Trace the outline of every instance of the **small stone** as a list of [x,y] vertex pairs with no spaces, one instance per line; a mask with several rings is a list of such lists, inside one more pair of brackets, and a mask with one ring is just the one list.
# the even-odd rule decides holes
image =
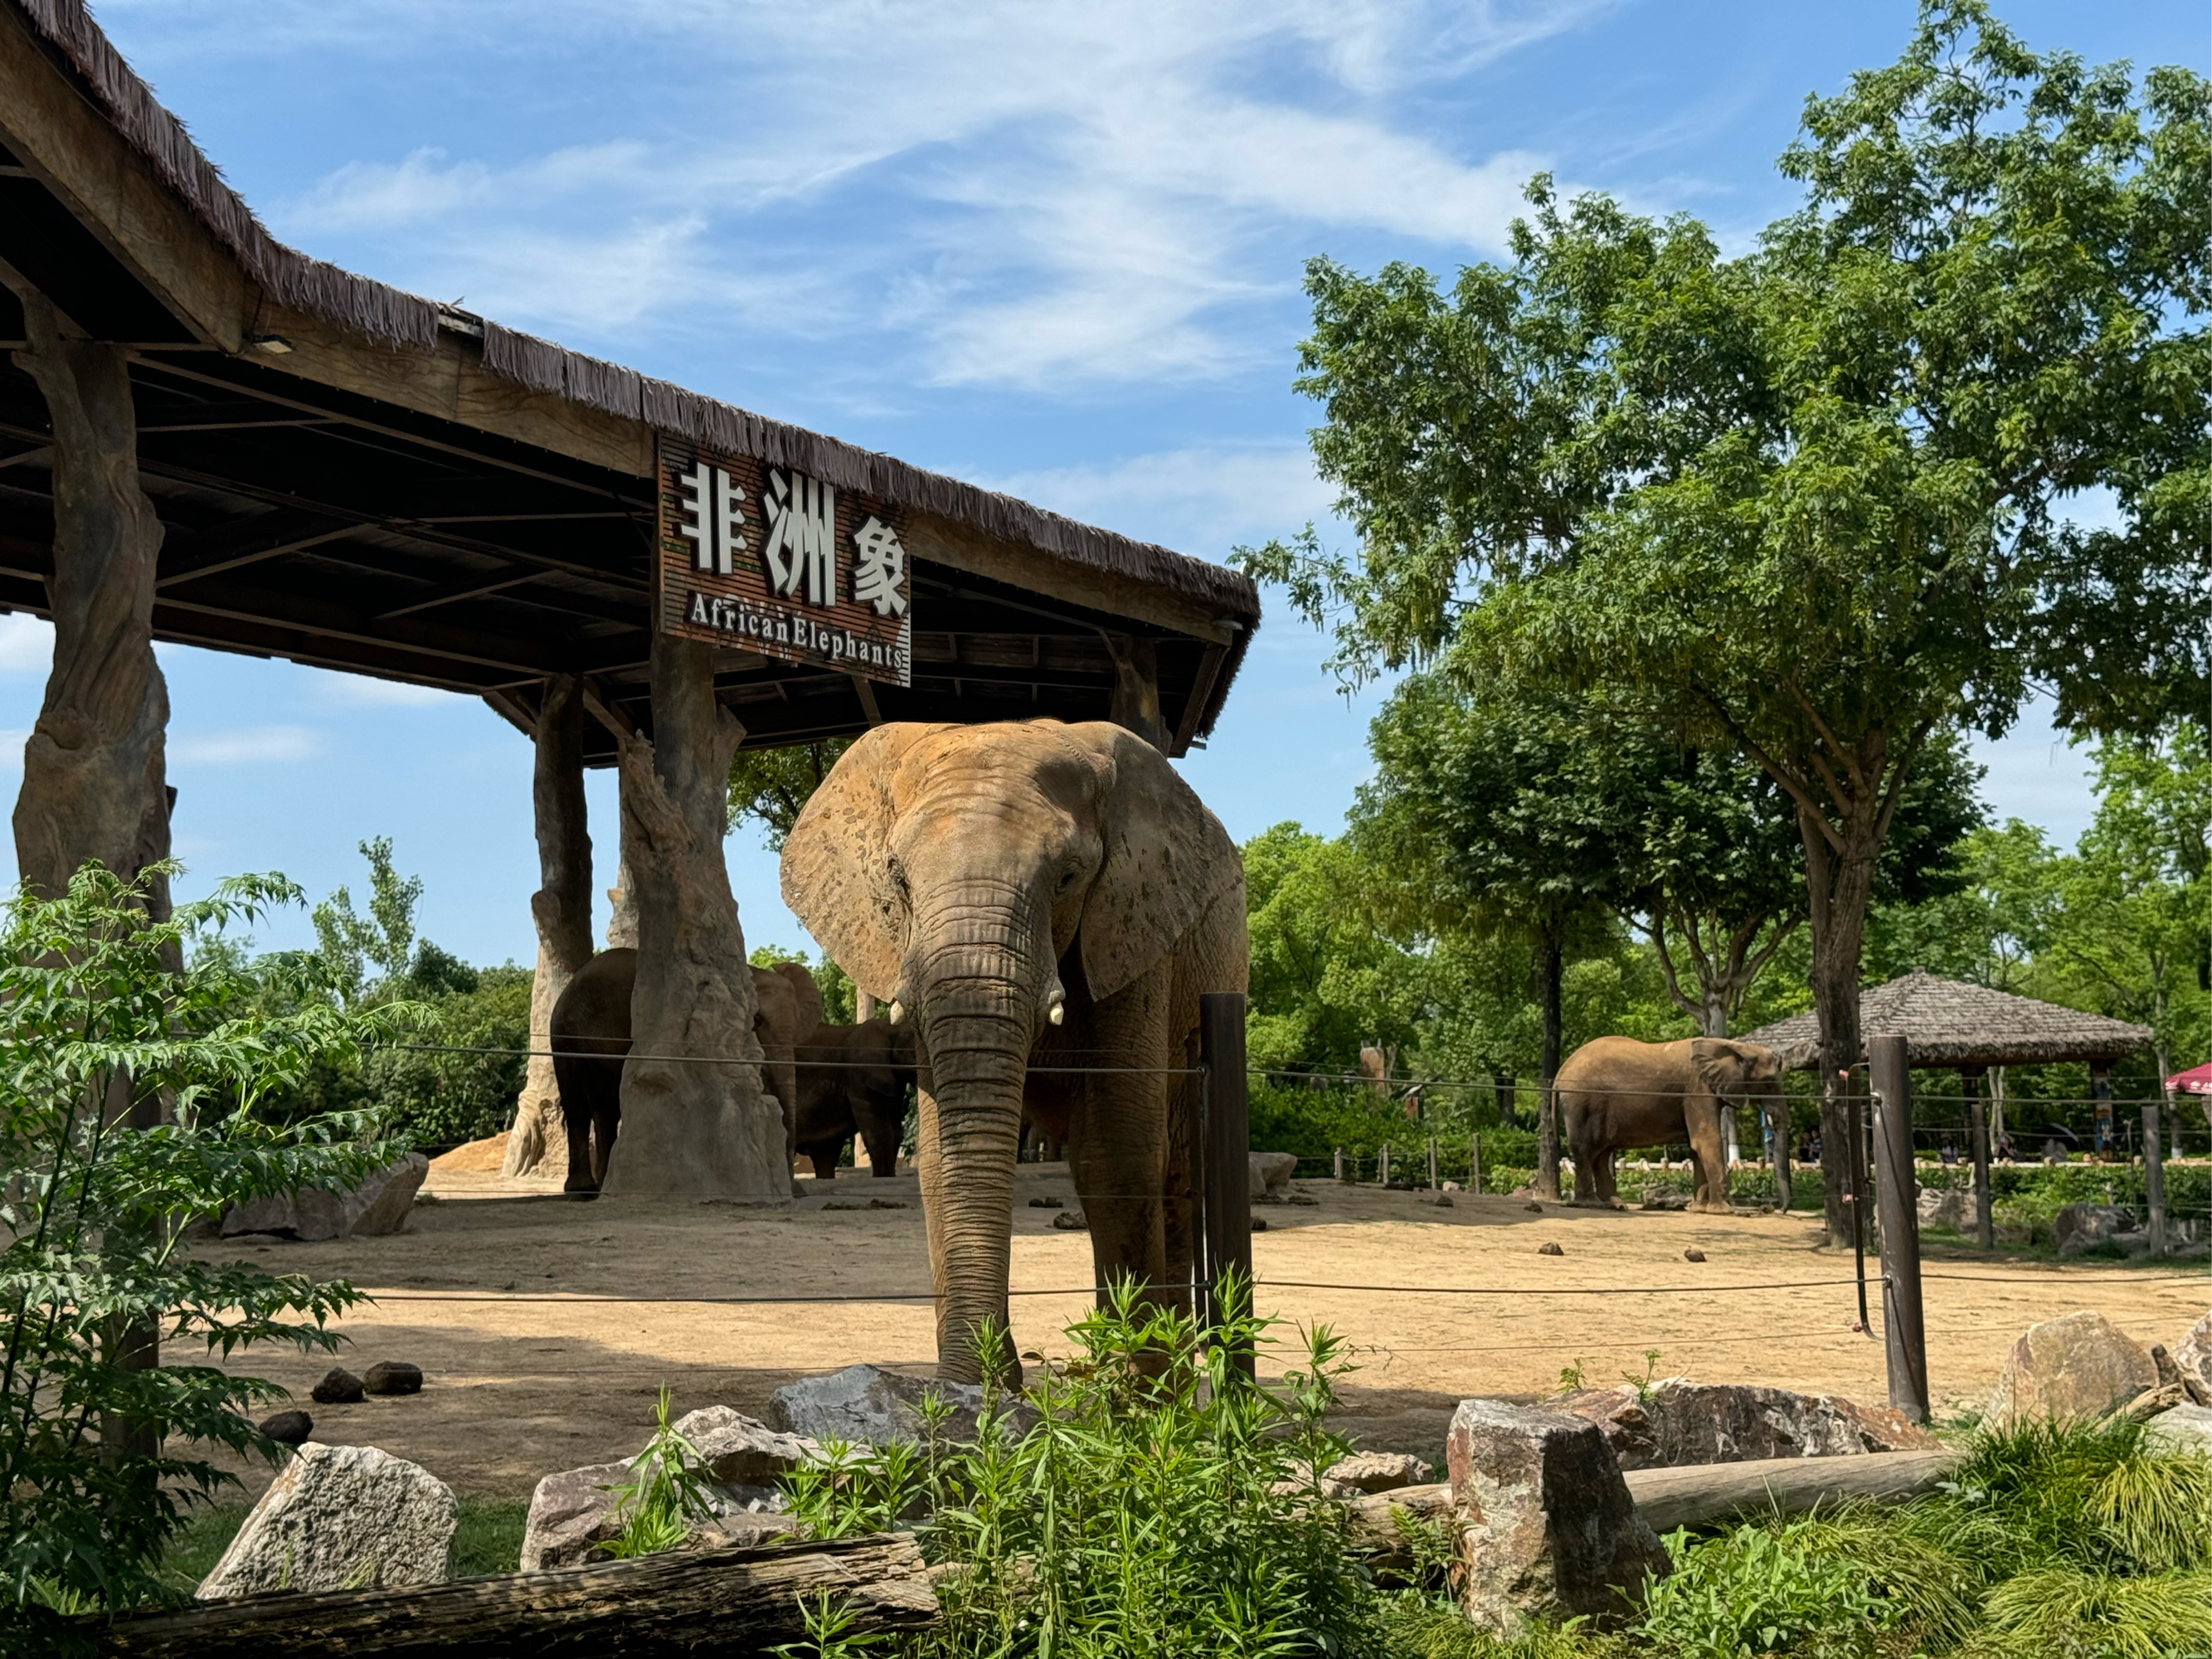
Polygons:
[[1984,1417],[1992,1421],[2040,1418],[2067,1419],[2100,1416],[2158,1384],[2157,1370],[2147,1352],[2098,1312],[2083,1310],[2034,1325],[2017,1339],[2008,1353]]
[[1431,1466],[1410,1454],[1368,1451],[1357,1453],[1338,1461],[1322,1472],[1322,1488],[1327,1496],[1340,1498],[1372,1494],[1431,1483],[1435,1476]]
[[1700,1249],[1693,1246],[1686,1249],[1684,1252],[1684,1260],[1692,1262],[1704,1262],[1707,1259],[1705,1253]]
[[1455,1207],[1454,1200],[1449,1193],[1439,1193],[1436,1197],[1427,1201],[1437,1207]]
[[1542,1255],[1552,1256],[1563,1256],[1565,1253],[1563,1248],[1555,1242],[1547,1241],[1538,1247],[1537,1253]]
[[1087,1220],[1081,1211],[1064,1211],[1053,1217],[1051,1225],[1054,1230],[1072,1231],[1087,1231]]
[[262,1420],[258,1426],[262,1434],[280,1443],[295,1446],[301,1445],[309,1438],[313,1428],[312,1417],[304,1410],[290,1409],[274,1413]]
[[817,1206],[820,1212],[857,1212],[866,1210],[869,1206],[861,1202],[837,1200],[832,1200]]
[[197,1593],[204,1601],[280,1590],[305,1591],[419,1586],[444,1583],[458,1509],[453,1491],[421,1468],[372,1447],[325,1445],[309,1442],[288,1461]]
[[408,1362],[382,1361],[370,1366],[362,1380],[364,1392],[370,1395],[392,1396],[417,1394],[422,1389],[424,1377],[420,1368]]
[[1530,1201],[1523,1206],[1528,1212],[1541,1213],[1543,1207],[1540,1202]]
[[1268,1221],[1264,1218],[1254,1217],[1250,1218],[1250,1230],[1254,1232],[1263,1232],[1268,1230]]
[[317,1403],[329,1404],[356,1403],[362,1400],[366,1389],[362,1378],[347,1370],[334,1367],[311,1389],[311,1399]]
[[1448,1180],[1442,1183],[1441,1190],[1447,1194],[1459,1193],[1464,1190],[1462,1184],[1454,1181]]
[[1031,1198],[1028,1202],[1028,1207],[1052,1210],[1058,1210],[1063,1208],[1063,1201],[1060,1197],[1048,1195]]
[[877,1198],[872,1198],[868,1200],[867,1207],[873,1210],[902,1210],[910,1207],[906,1200],[898,1200]]

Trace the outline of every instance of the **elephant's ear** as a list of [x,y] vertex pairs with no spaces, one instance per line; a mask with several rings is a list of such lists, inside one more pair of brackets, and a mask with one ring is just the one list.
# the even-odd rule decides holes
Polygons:
[[1067,738],[1114,766],[1101,823],[1104,855],[1083,908],[1078,937],[1085,981],[1094,1000],[1109,998],[1160,962],[1217,897],[1242,882],[1241,859],[1227,832],[1161,753],[1133,732],[1109,722],[1085,722],[1066,728]]
[[899,763],[914,744],[945,727],[901,721],[874,727],[853,744],[809,799],[787,838],[781,858],[781,888],[784,900],[817,941],[861,989],[884,1001],[898,995],[907,921],[903,902],[893,888],[887,868],[887,842],[895,814],[890,787]]
[[1742,1082],[1750,1075],[1750,1066],[1743,1046],[1723,1038],[1699,1037],[1692,1040],[1691,1049],[1692,1066],[1701,1084],[1711,1092],[1717,1095]]
[[775,971],[791,984],[796,1002],[798,1027],[793,1033],[793,1041],[804,1041],[823,1024],[823,1007],[819,987],[810,969],[801,963],[785,961],[775,964]]

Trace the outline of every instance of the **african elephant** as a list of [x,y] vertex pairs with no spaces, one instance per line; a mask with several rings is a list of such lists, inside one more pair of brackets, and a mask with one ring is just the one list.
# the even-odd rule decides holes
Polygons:
[[833,1180],[843,1145],[858,1133],[865,1144],[873,1176],[894,1176],[905,1119],[907,1087],[915,1081],[916,1045],[911,1024],[893,1026],[887,1018],[878,1017],[855,1025],[823,1024],[796,1051],[799,1107],[794,1139],[799,1153],[810,1158],[817,1181]]
[[[1197,1034],[1201,994],[1245,988],[1247,951],[1242,863],[1226,832],[1158,750],[1119,725],[1036,720],[968,726],[886,723],[856,740],[816,791],[787,836],[781,863],[784,898],[833,959],[918,1036],[919,1172],[937,1301],[939,1374],[969,1382],[979,1376],[978,1328],[996,1325],[1006,1373],[1020,1376],[1006,1331],[1013,1178],[1024,1107],[1053,1139],[1066,1138],[1100,1278],[1133,1276],[1156,1302],[1188,1304],[1197,1139]],[[1112,1067],[1065,1074],[1042,1067]]]
[[1780,1065],[1775,1053],[1761,1045],[1703,1036],[1655,1045],[1611,1035],[1581,1046],[1559,1069],[1556,1079],[1561,1116],[1575,1170],[1575,1202],[1610,1204],[1615,1196],[1614,1154],[1619,1149],[1688,1143],[1696,1182],[1692,1210],[1728,1211],[1722,1113],[1738,1101],[1778,1095]]
[[[631,1000],[636,970],[635,950],[619,947],[598,953],[574,976],[556,1001],[550,1019],[556,1079],[568,1136],[569,1166],[563,1190],[585,1196],[596,1195],[605,1178],[619,1122],[621,1077],[631,1036]],[[792,1152],[798,1088],[794,1048],[822,1023],[819,989],[803,964],[784,962],[773,969],[752,969],[757,1008],[754,1030],[763,1055],[763,1088],[775,1095],[783,1112],[787,1157]]]

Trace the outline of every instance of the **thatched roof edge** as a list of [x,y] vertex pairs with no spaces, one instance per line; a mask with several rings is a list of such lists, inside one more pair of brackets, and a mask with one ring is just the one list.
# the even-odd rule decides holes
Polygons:
[[[2038,1064],[2077,1060],[2114,1060],[2148,1045],[2154,1036],[2151,1028],[1917,970],[1862,992],[1862,1026],[1866,1036],[1901,1031],[1909,1038],[1912,1064],[1929,1067]],[[1742,1040],[1771,1048],[1787,1070],[1812,1069],[1819,1060],[1817,1015],[1808,1010],[1742,1035]]]
[[[738,408],[488,321],[482,325],[484,367],[503,379],[714,447],[757,455],[911,509],[955,520],[994,538],[1030,545],[1073,562],[1200,599],[1243,624],[1209,702],[1217,708],[1261,616],[1257,586],[1240,572],[1066,519],[1006,495]],[[285,305],[390,346],[426,350],[435,347],[441,309],[437,303],[315,259],[276,240],[192,139],[182,121],[163,106],[94,21],[82,0],[13,0],[37,34],[66,57],[116,131],[140,153],[256,282]]]

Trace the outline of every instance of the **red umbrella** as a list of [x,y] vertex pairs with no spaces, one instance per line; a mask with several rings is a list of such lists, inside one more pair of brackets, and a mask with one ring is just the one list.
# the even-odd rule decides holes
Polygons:
[[2164,1081],[2166,1089],[2169,1091],[2212,1095],[2212,1062],[2168,1077]]

